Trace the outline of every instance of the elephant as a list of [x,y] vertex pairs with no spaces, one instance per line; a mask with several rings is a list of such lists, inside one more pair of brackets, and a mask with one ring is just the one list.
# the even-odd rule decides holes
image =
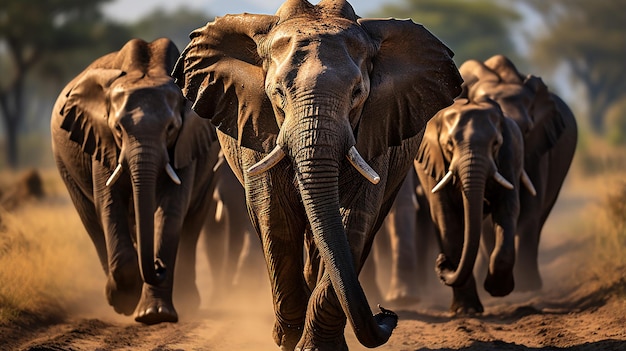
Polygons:
[[[515,236],[520,208],[519,190],[525,176],[523,172],[523,141],[521,132],[513,121],[505,117],[498,104],[487,98],[475,102],[464,98],[457,98],[453,105],[441,110],[428,122],[415,164],[420,183],[425,187],[432,220],[438,233],[441,252],[437,258],[435,268],[442,282],[452,287],[453,295],[450,310],[454,315],[470,315],[484,312],[483,306],[478,295],[473,270],[481,240],[481,234],[496,245],[489,250],[491,254],[487,276],[484,282],[485,289],[493,296],[507,296],[513,289],[515,284],[513,274],[515,259]],[[491,232],[483,232],[482,222],[488,215],[492,219],[495,229]]]
[[134,315],[135,321],[147,324],[178,321],[178,315],[173,303],[172,292],[175,283],[181,300],[189,303],[191,310],[199,304],[199,293],[195,285],[195,249],[210,199],[206,196],[219,150],[215,128],[192,110],[170,74],[180,52],[169,39],[161,38],[149,43],[139,39],[130,40],[121,49],[98,58],[66,85],[58,97],[51,115],[51,132],[53,152],[57,167],[82,222],[94,245],[107,278],[105,290],[108,302],[119,314]]
[[260,243],[256,236],[256,232],[250,221],[248,216],[244,189],[224,158],[223,152],[220,151],[218,161],[214,168],[214,173],[209,192],[212,200],[204,222],[201,238],[203,242],[210,268],[213,288],[212,301],[221,301],[227,295],[231,295],[239,290],[248,290],[260,286],[264,281],[266,274],[265,263]]
[[524,136],[524,167],[535,189],[535,193],[528,191],[520,191],[521,212],[519,218],[517,240],[517,260],[515,271],[517,282],[516,291],[532,291],[541,289],[542,283],[538,262],[538,249],[542,229],[558,197],[561,188],[573,159],[577,142],[577,125],[574,115],[565,102],[558,96],[550,91],[540,77],[521,74],[510,59],[502,55],[496,55],[483,62],[472,60],[463,63],[459,69],[465,81],[463,85],[464,94],[471,99],[490,98],[498,103],[506,116],[517,123]]
[[[384,301],[392,306],[407,307],[421,301],[437,283],[431,268],[428,263],[437,256],[438,248],[435,229],[431,219],[429,205],[417,175],[415,168],[411,167],[386,218],[375,238],[372,251],[361,273],[361,280],[366,292],[372,296],[384,296]],[[384,273],[388,275],[388,281],[378,281],[378,276]],[[387,287],[386,291],[379,291],[379,286]]]
[[197,113],[217,126],[219,140],[227,160],[244,187],[251,220],[261,240],[270,278],[275,316],[273,339],[282,350],[348,350],[344,330],[348,320],[360,343],[368,347],[375,347],[386,343],[397,323],[397,314],[385,309],[373,316],[357,276],[369,252],[373,238],[389,209],[418,149],[426,122],[440,109],[450,104],[460,92],[461,79],[448,48],[422,26],[408,20],[359,18],[346,0],[322,0],[315,6],[305,0],[286,0],[274,15],[245,14],[225,15],[192,32],[188,46],[184,49],[173,74]]

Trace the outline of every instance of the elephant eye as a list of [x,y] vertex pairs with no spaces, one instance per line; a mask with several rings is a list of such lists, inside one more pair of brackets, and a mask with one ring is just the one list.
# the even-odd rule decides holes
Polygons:
[[176,131],[176,127],[175,127],[174,123],[170,123],[167,128],[167,134],[168,136],[172,136],[175,132]]
[[446,145],[446,149],[448,152],[453,153],[454,149],[454,145],[452,139],[448,139]]
[[115,128],[115,132],[117,136],[121,136],[122,134],[122,128],[120,124],[121,123],[115,123],[114,130]]
[[284,107],[286,100],[285,92],[284,91],[280,86],[276,86],[274,90],[274,92],[277,97],[279,101],[279,104],[281,108]]
[[358,99],[361,95],[362,94],[362,90],[360,86],[355,88],[352,94],[352,99],[354,100]]

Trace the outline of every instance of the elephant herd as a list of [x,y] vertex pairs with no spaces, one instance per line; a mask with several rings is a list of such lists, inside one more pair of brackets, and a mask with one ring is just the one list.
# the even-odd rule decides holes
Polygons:
[[[243,14],[220,17],[191,33],[189,45],[181,52],[166,38],[148,43],[135,38],[117,51],[97,59],[67,85],[56,100],[51,121],[53,152],[59,171],[82,222],[95,247],[106,277],[105,296],[114,310],[145,324],[178,321],[173,297],[196,309],[201,300],[195,280],[196,251],[201,229],[217,285],[230,284],[244,239],[254,242],[252,249],[262,251],[271,285],[275,317],[273,337],[280,350],[348,350],[343,331],[348,323],[364,347],[384,345],[397,325],[398,315],[382,307],[374,314],[358,278],[381,226],[394,227],[392,285],[405,285],[391,299],[409,298],[421,278],[401,276],[403,263],[425,266],[418,245],[403,245],[403,240],[426,241],[435,236],[440,252],[434,266],[441,281],[453,288],[452,310],[459,314],[483,312],[472,271],[481,245],[489,252],[485,289],[495,296],[507,296],[514,288],[535,289],[542,287],[536,262],[540,231],[555,201],[572,158],[576,141],[576,123],[568,107],[535,76],[522,76],[507,58],[497,55],[485,62],[467,61],[457,70],[452,51],[422,26],[408,20],[360,18],[346,0],[323,0],[314,6],[306,0],[287,0],[274,15]],[[237,217],[247,211],[250,224]]]

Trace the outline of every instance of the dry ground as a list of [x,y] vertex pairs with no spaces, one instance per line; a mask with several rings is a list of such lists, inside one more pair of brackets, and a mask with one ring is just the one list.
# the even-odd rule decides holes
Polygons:
[[[106,304],[103,291],[104,279],[93,250],[62,188],[52,181],[53,187],[46,200],[31,203],[13,213],[0,213],[0,235],[6,236],[0,242],[0,350],[255,350],[277,350],[271,339],[272,318],[271,301],[267,284],[235,293],[222,301],[210,301],[209,284],[204,273],[200,282],[206,300],[196,316],[182,315],[180,323],[145,326],[134,323],[130,317],[118,316]],[[541,266],[546,288],[539,294],[514,293],[504,299],[482,297],[487,309],[482,316],[470,318],[451,318],[446,312],[450,297],[449,289],[442,287],[433,289],[433,297],[413,307],[397,310],[401,322],[391,338],[380,350],[613,350],[626,350],[626,266],[602,255],[613,255],[612,251],[598,253],[597,226],[592,224],[598,201],[613,181],[570,179],[546,228],[541,247]],[[365,350],[354,338],[348,328],[350,350]],[[206,274],[206,262],[200,261],[199,268]],[[615,252],[623,254],[625,249],[617,247]]]

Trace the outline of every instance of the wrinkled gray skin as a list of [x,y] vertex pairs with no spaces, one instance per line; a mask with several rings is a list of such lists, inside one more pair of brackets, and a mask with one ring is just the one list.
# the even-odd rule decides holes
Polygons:
[[248,216],[244,189],[220,151],[219,160],[214,169],[214,176],[210,188],[209,195],[212,199],[203,227],[201,238],[210,267],[213,284],[212,303],[218,303],[226,297],[245,289],[256,288],[267,279],[264,257],[260,243]]
[[[53,151],[58,169],[79,215],[94,245],[107,278],[106,297],[117,313],[129,315],[134,312],[135,320],[147,324],[177,321],[178,316],[172,301],[172,292],[177,248],[184,252],[175,268],[186,273],[177,278],[177,294],[194,309],[199,303],[199,295],[195,283],[195,247],[210,198],[204,195],[208,187],[219,148],[214,129],[189,108],[180,90],[169,75],[180,53],[169,39],[159,39],[149,43],[139,40],[129,41],[120,51],[111,53],[96,60],[66,86],[58,98],[51,116],[51,127]],[[171,167],[169,176],[166,167]]]
[[[453,298],[450,310],[458,316],[483,312],[483,307],[478,296],[473,271],[480,243],[483,219],[490,214],[494,224],[494,232],[484,235],[495,235],[495,246],[491,251],[488,273],[484,283],[485,289],[493,296],[505,296],[514,289],[513,269],[515,261],[515,246],[514,241],[519,211],[519,192],[523,166],[523,144],[521,134],[516,124],[504,116],[498,105],[491,101],[471,102],[460,97],[453,105],[442,110],[428,123],[415,165],[420,182],[426,190],[431,216],[440,237],[441,253],[437,259],[436,270],[442,282],[453,288]],[[497,182],[498,174],[507,180]],[[442,179],[450,179],[446,184]]]
[[506,116],[517,123],[524,136],[524,167],[536,190],[536,197],[526,190],[520,192],[521,211],[518,225],[517,246],[518,253],[515,273],[517,291],[529,291],[542,289],[542,282],[538,265],[538,248],[542,229],[555,203],[574,156],[577,140],[577,125],[574,115],[565,103],[556,95],[552,93],[540,78],[532,75],[523,76],[509,59],[501,55],[495,55],[483,63],[475,60],[466,61],[459,69],[464,79],[464,95],[471,99],[490,98],[498,103]]
[[[383,300],[392,307],[408,307],[420,301],[432,287],[438,286],[431,263],[435,260],[439,251],[436,239],[436,233],[430,215],[429,206],[422,187],[419,183],[414,167],[411,167],[384,222],[376,236],[372,249],[372,253],[368,258],[361,274],[360,279],[368,296],[380,296],[379,300]],[[379,291],[384,287],[387,291]]]
[[[358,279],[358,273],[368,253],[374,236],[389,208],[418,148],[426,121],[440,109],[450,104],[460,90],[460,80],[449,50],[424,28],[409,21],[358,18],[349,4],[342,0],[324,0],[315,6],[303,0],[287,0],[274,15],[241,14],[222,17],[193,32],[174,73],[184,93],[200,116],[210,118],[218,127],[218,136],[229,164],[244,185],[251,219],[261,238],[273,292],[275,315],[274,340],[282,350],[347,350],[344,334],[346,320],[350,323],[359,341],[365,346],[376,347],[387,342],[397,322],[397,315],[385,310],[373,316]],[[346,159],[349,149],[354,145],[363,158],[380,177],[378,184],[369,183]],[[376,176],[361,164],[361,169],[374,183]],[[277,158],[258,165],[268,154]],[[305,264],[302,255],[303,246],[309,254]]]

